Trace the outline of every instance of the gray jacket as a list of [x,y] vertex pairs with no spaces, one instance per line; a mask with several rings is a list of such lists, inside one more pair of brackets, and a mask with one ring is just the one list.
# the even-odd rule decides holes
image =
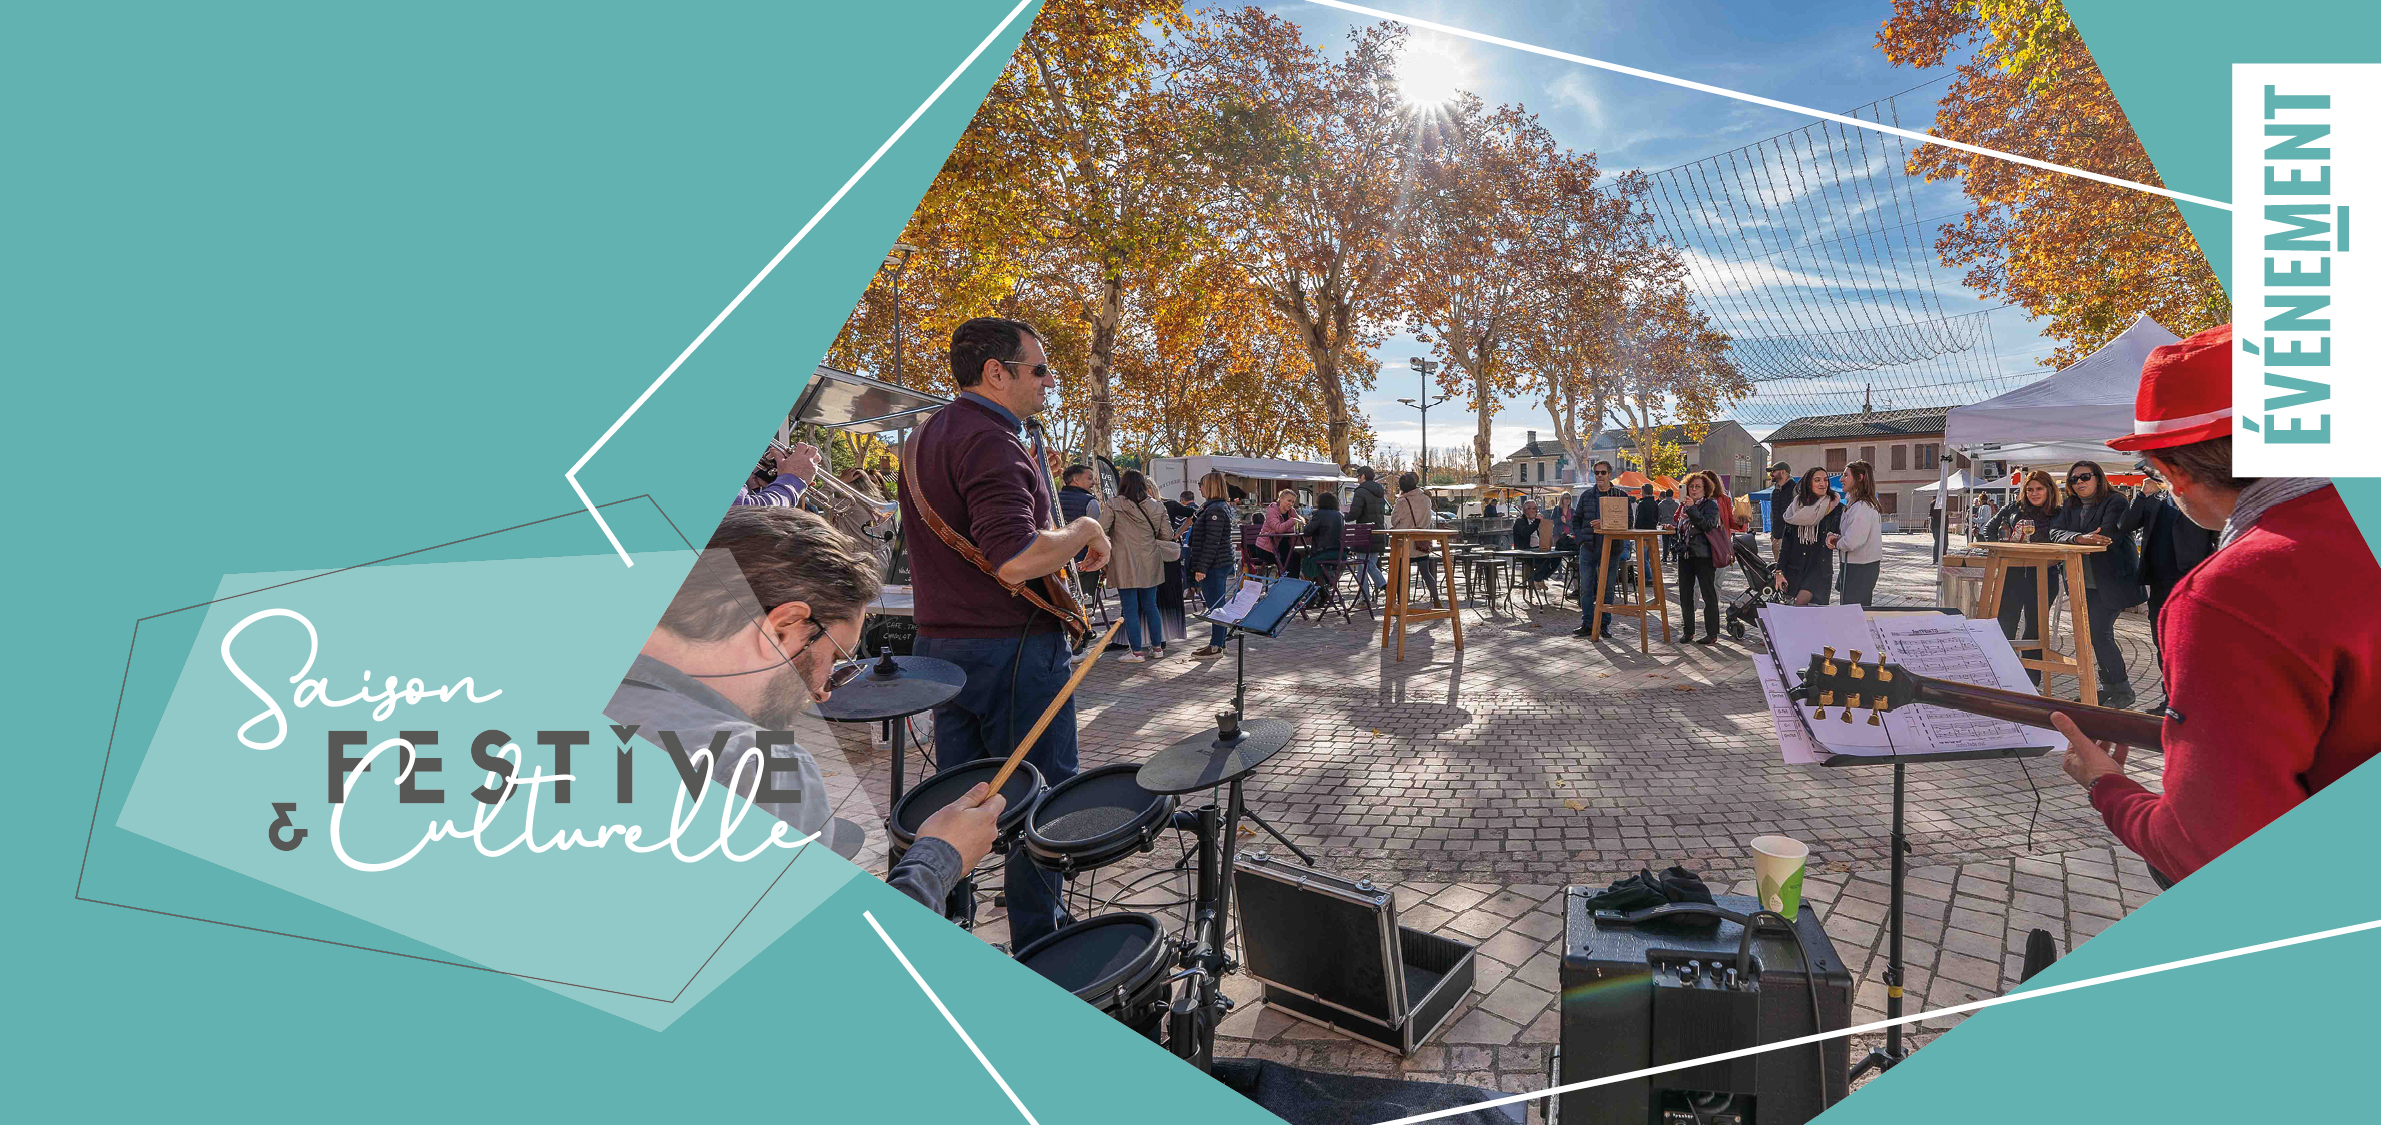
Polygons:
[[[612,723],[635,727],[632,735],[687,761],[698,751],[714,749],[711,778],[724,788],[730,785],[738,762],[755,746],[760,729],[731,702],[700,681],[657,659],[639,654],[604,712]],[[823,778],[811,754],[797,745],[776,743],[770,756],[782,767],[772,770],[772,786],[785,789],[784,774],[796,774],[794,800],[754,805],[790,825],[795,837],[828,833],[834,818]],[[887,875],[887,884],[940,914],[946,897],[963,874],[958,853],[947,841],[921,836]],[[749,766],[741,782],[749,793],[756,780]]]

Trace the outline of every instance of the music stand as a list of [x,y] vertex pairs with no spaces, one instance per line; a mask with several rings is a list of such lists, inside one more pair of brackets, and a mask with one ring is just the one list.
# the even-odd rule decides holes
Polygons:
[[[1906,765],[1981,760],[2034,758],[2048,754],[2050,746],[1979,750],[1908,753],[1895,752],[1883,755],[1831,754],[1820,763],[1826,769],[1891,763],[1893,770],[1893,797],[1890,834],[1889,925],[1886,1014],[1888,1020],[1897,1020],[1902,1014],[1903,953],[1907,839],[1905,813]],[[1875,1049],[1852,1069],[1849,1078],[1855,1081],[1870,1069],[1889,1070],[1909,1056],[1902,1044],[1902,1025],[1895,1023],[1887,1028],[1885,1045]],[[1965,618],[1964,614],[1952,607],[1866,607],[1866,613],[1935,613]],[[1817,746],[1825,747],[1798,706],[1793,713]],[[1768,657],[1778,664],[1781,685],[1792,687],[1787,670],[1773,648]]]
[[1314,592],[1315,586],[1312,581],[1290,578],[1264,579],[1244,574],[1243,582],[1255,581],[1263,583],[1263,592],[1244,617],[1234,620],[1219,620],[1214,615],[1224,607],[1212,606],[1197,618],[1213,625],[1223,625],[1229,630],[1226,638],[1235,641],[1235,688],[1232,711],[1236,718],[1245,718],[1245,637],[1252,632],[1269,638],[1276,637],[1300,604]]

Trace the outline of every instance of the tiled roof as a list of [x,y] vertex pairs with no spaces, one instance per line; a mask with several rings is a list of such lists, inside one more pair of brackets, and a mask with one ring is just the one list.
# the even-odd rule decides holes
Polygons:
[[1766,441],[1773,446],[1777,444],[1872,437],[1933,435],[1945,433],[1948,408],[1915,408],[1829,416],[1808,416],[1792,420],[1771,433]]

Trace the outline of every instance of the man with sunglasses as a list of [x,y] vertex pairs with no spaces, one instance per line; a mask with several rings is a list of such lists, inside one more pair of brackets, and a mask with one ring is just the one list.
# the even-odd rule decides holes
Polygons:
[[[1086,516],[1059,526],[1047,452],[1032,418],[1047,407],[1056,382],[1037,332],[1023,321],[990,317],[969,320],[955,329],[948,352],[958,397],[916,430],[905,445],[901,502],[915,590],[916,654],[953,663],[967,676],[961,694],[934,711],[936,757],[943,770],[984,758],[1005,758],[1062,690],[1070,674],[1070,646],[1059,617],[1012,590],[1060,572],[1080,553],[1077,569],[1096,572],[1107,564],[1111,546],[1097,519]],[[1020,840],[1005,866],[1005,890],[1012,943],[1020,949],[1065,924],[1057,877],[1032,863]],[[1078,772],[1074,703],[1064,703],[1024,758],[1053,786]],[[943,536],[946,532],[983,560],[982,566]]]
[[[1603,615],[1600,624],[1593,619],[1597,592],[1610,582],[1611,576],[1599,573],[1602,539],[1595,526],[1600,517],[1601,500],[1610,497],[1628,499],[1628,493],[1614,484],[1615,472],[1611,461],[1597,460],[1592,465],[1594,487],[1582,491],[1575,505],[1572,522],[1579,548],[1578,565],[1579,585],[1577,594],[1582,607],[1581,623],[1572,636],[1583,637],[1596,633],[1608,634],[1611,624],[1610,614]],[[1615,551],[1617,563],[1624,556]]]
[[[858,849],[857,826],[835,818],[823,777],[810,754],[786,738],[812,700],[823,701],[862,668],[848,659],[879,586],[875,559],[812,513],[782,506],[732,507],[636,658],[604,714],[656,748],[669,749],[668,731],[688,758],[710,751],[709,777],[788,824],[796,837],[819,833],[822,843],[848,853]],[[981,785],[922,824],[916,843],[888,873],[887,883],[939,914],[952,887],[990,851],[1004,800]]]

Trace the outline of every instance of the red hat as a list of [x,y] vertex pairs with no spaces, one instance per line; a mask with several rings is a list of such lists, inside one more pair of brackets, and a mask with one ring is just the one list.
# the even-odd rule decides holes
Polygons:
[[2161,449],[2229,436],[2232,431],[2232,327],[2228,324],[2155,349],[2144,364],[2136,400],[2134,433],[2107,440],[2109,447],[2122,451]]

